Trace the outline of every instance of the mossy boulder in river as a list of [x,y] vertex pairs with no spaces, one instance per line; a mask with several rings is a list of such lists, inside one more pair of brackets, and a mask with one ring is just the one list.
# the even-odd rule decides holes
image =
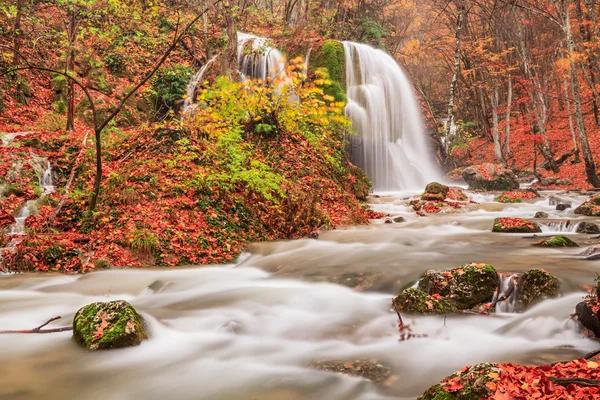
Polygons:
[[424,292],[432,296],[437,295],[447,299],[459,309],[468,309],[491,300],[499,284],[499,280],[497,272],[494,267],[488,264],[483,264],[472,263],[447,271],[430,271],[426,272],[419,282],[418,288]]
[[422,200],[435,200],[444,201],[446,198],[450,190],[451,189],[447,186],[437,182],[432,182],[427,185],[424,193],[421,197]]
[[519,218],[496,218],[493,227],[492,232],[503,233],[537,233],[541,232],[540,226],[536,223],[525,219]]
[[457,309],[449,300],[438,295],[434,295],[432,296],[418,289],[413,288],[409,288],[402,291],[402,293],[394,299],[393,304],[394,308],[399,312],[402,312],[410,314],[439,314],[452,313],[457,311]]
[[539,247],[581,247],[569,238],[565,236],[560,235],[558,236],[551,236],[553,237],[543,239],[532,244],[532,246]]
[[574,210],[574,214],[589,216],[600,216],[600,194],[596,194],[588,200]]
[[496,383],[499,379],[501,370],[492,364],[486,363],[466,368],[446,378],[439,384],[433,386],[417,399],[420,400],[473,400],[488,399],[495,391]]
[[515,311],[522,312],[534,305],[546,299],[555,298],[560,296],[560,284],[557,278],[553,276],[543,269],[532,269],[522,274],[518,281],[515,302]]
[[90,350],[96,350],[122,348],[140,345],[143,340],[148,338],[142,319],[128,302],[121,300],[103,303],[103,302],[93,303],[83,307],[76,312],[73,322],[73,337],[76,342],[82,346]]

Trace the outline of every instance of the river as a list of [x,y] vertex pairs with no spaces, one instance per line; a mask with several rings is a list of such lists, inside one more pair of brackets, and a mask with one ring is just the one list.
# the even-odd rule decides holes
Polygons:
[[[152,337],[140,346],[123,350],[91,353],[83,350],[70,340],[70,332],[42,335],[0,335],[0,399],[89,399],[300,400],[346,400],[413,399],[439,380],[464,366],[484,361],[541,364],[575,358],[597,348],[596,342],[583,338],[569,317],[596,276],[600,262],[577,259],[580,249],[533,249],[525,235],[491,233],[493,218],[506,216],[531,218],[538,210],[548,212],[552,220],[581,220],[569,209],[561,213],[548,203],[549,192],[536,201],[517,204],[499,204],[489,195],[470,195],[481,204],[474,204],[462,213],[417,217],[407,205],[408,193],[371,198],[373,209],[407,218],[406,223],[348,227],[322,233],[320,239],[255,244],[233,265],[172,269],[112,270],[80,275],[13,275],[0,277],[0,329],[30,329],[57,315],[64,317],[48,327],[67,326],[78,308],[91,302],[123,299],[131,302],[146,320]],[[543,268],[560,278],[564,294],[560,299],[546,301],[523,314],[501,314],[501,318],[480,316],[444,316],[406,318],[414,333],[428,336],[399,342],[396,316],[390,309],[390,301],[401,288],[412,285],[425,270],[451,268],[471,261],[493,264],[500,272],[521,272],[531,268]],[[307,368],[312,361],[374,359],[391,368],[394,377],[383,385],[375,385],[363,380]],[[569,232],[569,236],[584,247],[600,240]],[[564,228],[557,224],[546,224],[542,236]],[[566,194],[575,207],[586,197]]]

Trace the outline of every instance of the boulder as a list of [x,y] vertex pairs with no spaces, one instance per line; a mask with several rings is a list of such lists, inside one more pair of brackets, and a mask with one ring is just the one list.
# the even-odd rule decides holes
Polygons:
[[565,236],[560,235],[558,236],[553,236],[549,238],[542,239],[537,242],[532,244],[532,246],[539,247],[550,247],[554,248],[559,247],[581,247],[569,238]]
[[431,200],[429,201],[435,200],[444,201],[449,193],[450,189],[448,186],[441,184],[437,182],[432,182],[426,186],[424,194],[421,196],[422,200]]
[[448,300],[438,295],[431,296],[421,290],[413,288],[409,288],[402,291],[402,293],[394,299],[393,304],[394,308],[399,312],[411,314],[439,314],[452,313],[457,311],[457,308]]
[[586,260],[600,260],[600,245],[596,245],[588,248],[578,255],[585,257]]
[[78,344],[87,349],[94,350],[112,349],[136,346],[148,337],[142,318],[128,302],[120,300],[105,303],[99,302],[87,305],[78,310],[74,317],[73,324],[73,338]]
[[457,201],[468,201],[469,197],[463,192],[462,188],[458,187],[451,187],[446,197],[450,200]]
[[522,274],[518,281],[515,302],[515,311],[522,312],[534,305],[546,299],[555,298],[560,296],[560,284],[557,278],[556,278],[543,269],[533,269]]
[[472,166],[464,169],[462,175],[463,179],[468,183],[470,190],[501,191],[510,191],[519,189],[519,183],[517,178],[513,171],[505,168],[503,166],[492,164],[481,164],[483,165]]
[[577,319],[581,324],[585,328],[591,332],[591,334],[597,338],[600,338],[600,317],[597,310],[598,310],[597,297],[594,296],[589,298],[584,301],[579,303],[576,307],[575,312]]
[[536,223],[525,219],[519,218],[497,218],[494,222],[492,232],[505,233],[537,233],[542,232],[541,227]]
[[567,203],[560,203],[556,205],[556,210],[561,211],[563,211],[567,209],[572,207],[571,204]]
[[600,216],[600,194],[596,194],[588,200],[574,210],[574,214],[589,216]]
[[600,228],[598,224],[584,221],[577,225],[576,231],[577,233],[586,234],[599,234],[600,232]]
[[419,282],[418,289],[431,296],[439,296],[448,300],[459,309],[468,309],[491,300],[499,285],[499,279],[495,268],[487,264],[480,264],[472,263],[447,271],[430,271],[426,272]]
[[549,218],[549,214],[540,211],[535,214],[534,218],[539,219],[545,219]]
[[385,382],[392,376],[392,372],[390,368],[375,360],[360,360],[326,361],[321,361],[309,364],[309,367],[319,370],[332,372],[351,376],[364,378],[368,381],[378,384]]
[[489,399],[495,394],[496,382],[499,381],[502,370],[493,364],[486,363],[477,365],[470,367],[466,367],[462,370],[446,378],[439,384],[433,386],[416,400],[470,400]]
[[406,219],[404,217],[400,216],[395,216],[397,217],[393,217],[392,219],[394,223],[402,223],[406,222]]
[[395,222],[392,220],[393,219],[388,217],[384,219],[384,223],[387,224],[392,224]]

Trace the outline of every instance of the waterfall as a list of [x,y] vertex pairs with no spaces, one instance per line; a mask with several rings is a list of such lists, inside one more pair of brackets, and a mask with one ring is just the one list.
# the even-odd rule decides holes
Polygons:
[[241,32],[238,32],[238,40],[237,55],[239,67],[239,71],[243,79],[260,79],[265,81],[269,78],[275,80],[285,76],[285,57],[279,50],[269,45],[269,39]]
[[543,233],[575,233],[577,230],[578,223],[573,223],[569,220],[565,221],[550,221],[539,223]]
[[197,106],[196,102],[196,90],[199,83],[201,83],[208,68],[214,63],[218,56],[215,56],[212,58],[203,65],[197,73],[193,75],[187,87],[186,96],[182,110],[183,116],[190,115],[194,111]]
[[357,134],[351,138],[351,154],[353,162],[364,170],[373,183],[373,189],[380,192],[413,189],[422,189],[427,183],[441,178],[428,146],[421,113],[411,85],[405,74],[395,60],[384,52],[364,44],[343,42],[346,62],[347,105],[346,112],[353,122],[353,129]]

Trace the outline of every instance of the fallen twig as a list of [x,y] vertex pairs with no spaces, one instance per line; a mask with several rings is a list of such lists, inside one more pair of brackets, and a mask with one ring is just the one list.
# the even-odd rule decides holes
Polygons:
[[72,330],[73,328],[72,326],[66,327],[47,329],[41,329],[46,326],[52,322],[62,318],[58,316],[48,320],[48,321],[41,325],[33,329],[27,330],[0,330],[0,334],[41,334],[54,333],[68,331]]
[[563,378],[547,377],[550,381],[561,386],[567,386],[573,384],[579,386],[590,386],[588,387],[600,386],[600,380],[596,380],[583,378]]

